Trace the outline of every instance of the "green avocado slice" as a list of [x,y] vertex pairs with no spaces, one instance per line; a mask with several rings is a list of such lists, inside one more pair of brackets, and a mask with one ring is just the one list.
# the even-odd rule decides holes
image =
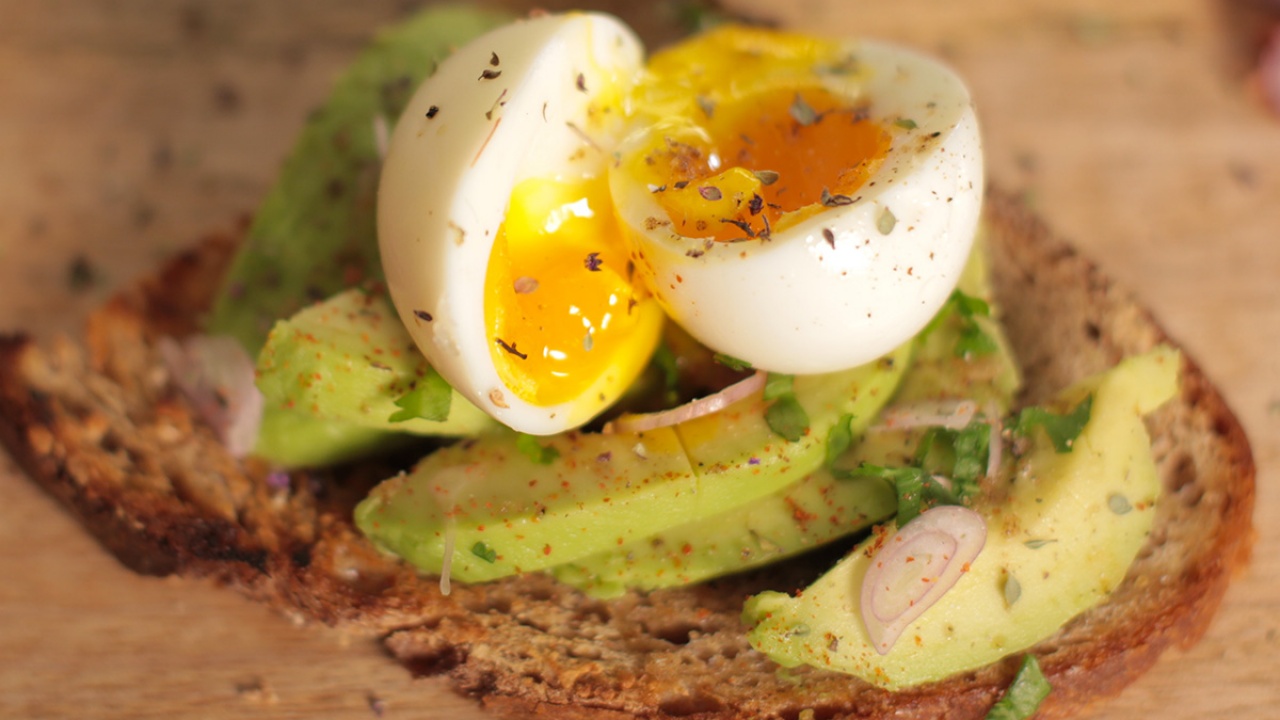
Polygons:
[[[712,518],[706,518],[553,568],[556,578],[598,597],[614,597],[633,587],[648,590],[687,584],[769,563],[862,531],[896,513],[897,499],[892,485],[877,477],[836,475],[824,467],[793,485]],[[1018,369],[1002,327],[990,315],[971,319],[949,304],[927,332],[916,338],[916,349],[893,402],[898,406],[948,399],[973,401],[982,407],[993,402],[1001,413],[1007,410],[1020,383]],[[834,462],[836,467],[853,468],[864,462],[882,466],[910,465],[919,435],[872,431]],[[982,243],[977,244],[959,286],[970,297],[989,299],[990,289]],[[979,354],[957,352],[974,323],[990,340],[990,351]]]
[[872,563],[871,541],[862,543],[830,571],[795,598],[779,592],[760,593],[746,603],[743,618],[751,645],[785,667],[805,664],[855,675],[884,688],[901,689],[974,669],[1023,650],[1047,636],[1077,614],[1104,599],[1120,582],[1151,531],[1160,488],[1143,417],[1176,393],[1180,358],[1175,350],[1164,348],[1131,359],[1062,393],[1059,403],[1069,408],[1092,393],[1092,415],[1069,452],[1057,452],[1047,436],[1037,431],[1030,451],[1004,467],[1003,497],[982,499],[973,507],[983,515],[988,527],[985,547],[953,587],[911,624],[886,655],[878,654],[870,643],[860,609],[861,586]]
[[[207,334],[234,336],[251,355],[258,353],[275,321],[288,317],[314,301],[364,281],[382,277],[375,232],[375,196],[380,164],[377,139],[378,127],[394,123],[414,89],[454,47],[510,19],[510,15],[460,6],[439,6],[422,12],[382,33],[338,79],[328,101],[310,117],[274,185],[258,211],[215,301],[206,328]],[[254,454],[278,465],[289,467],[325,465],[346,461],[405,441],[361,422],[290,411],[278,403],[266,410]]]
[[482,437],[432,453],[409,473],[383,482],[356,508],[356,525],[378,545],[430,573],[448,572],[456,579],[474,582],[551,567],[721,513],[792,484],[823,466],[829,429],[851,415],[854,434],[861,434],[889,399],[908,365],[910,343],[884,358],[848,371],[794,379],[795,398],[810,416],[809,431],[794,443],[775,435],[764,419],[769,403],[760,396],[746,398],[718,413],[643,433],[584,434],[570,433],[536,440],[547,452],[528,452],[512,432]]
[[497,423],[446,385],[439,385],[447,406],[444,418],[409,417],[400,421],[402,407],[396,403],[433,380],[434,370],[415,345],[384,292],[352,289],[310,306],[275,325],[258,357],[256,381],[270,413],[294,412],[318,421],[335,420],[370,429],[426,435],[470,436],[497,427]]

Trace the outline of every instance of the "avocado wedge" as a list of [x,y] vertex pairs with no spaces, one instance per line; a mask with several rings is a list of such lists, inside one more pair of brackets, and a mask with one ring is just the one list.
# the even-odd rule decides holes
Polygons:
[[1151,530],[1160,489],[1143,416],[1176,394],[1180,361],[1177,351],[1163,348],[1125,360],[1111,370],[1088,379],[1063,392],[1058,401],[1065,409],[1092,395],[1091,417],[1068,451],[1060,452],[1042,430],[1034,430],[1031,449],[1005,465],[996,492],[973,505],[987,520],[987,543],[956,584],[910,625],[886,655],[879,654],[871,644],[860,608],[861,587],[872,562],[874,537],[858,546],[841,562],[797,597],[771,591],[749,599],[743,614],[751,645],[784,666],[809,665],[849,673],[888,689],[901,689],[974,669],[1031,646],[1081,612],[1101,601],[1120,583]]
[[377,544],[428,572],[445,573],[464,581],[482,581],[559,565],[673,528],[713,517],[797,482],[823,465],[830,428],[852,416],[853,434],[861,434],[892,395],[907,367],[911,348],[908,343],[887,357],[847,371],[794,378],[794,398],[809,416],[808,430],[794,442],[776,436],[765,418],[771,402],[757,395],[743,399],[720,412],[643,433],[569,433],[537,440],[534,452],[513,433],[490,435],[436,451],[408,473],[383,482],[356,508],[356,525]]

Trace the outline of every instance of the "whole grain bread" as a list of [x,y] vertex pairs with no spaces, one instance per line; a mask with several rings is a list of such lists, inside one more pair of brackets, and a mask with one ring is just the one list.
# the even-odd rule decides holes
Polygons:
[[[286,488],[266,468],[232,459],[174,388],[156,352],[157,337],[194,333],[236,245],[235,237],[214,237],[171,262],[160,275],[122,293],[90,318],[83,340],[60,339],[42,347],[22,335],[0,338],[0,436],[23,468],[125,564],[140,573],[214,578],[303,621],[339,626],[378,639],[414,674],[445,675],[458,691],[477,697],[498,716],[577,718],[981,718],[1011,680],[1018,657],[909,692],[889,693],[848,677],[807,668],[785,672],[748,646],[739,617],[744,598],[765,589],[795,590],[816,577],[838,556],[830,549],[759,571],[686,588],[598,601],[537,574],[440,593],[438,582],[376,552],[351,526],[351,508],[376,481],[395,469],[397,459],[292,476]],[[1152,665],[1167,647],[1195,643],[1209,622],[1233,573],[1248,560],[1254,499],[1254,466],[1243,430],[1194,361],[1186,359],[1181,395],[1149,419],[1164,489],[1155,532],[1125,581],[1105,604],[1083,614],[1033,649],[1054,688],[1037,717],[1064,718],[1121,689]],[[1015,199],[993,192],[987,205],[993,272],[998,300],[1027,380],[1022,402],[1035,402],[1072,381],[1169,339],[1144,307],[1030,215]]]

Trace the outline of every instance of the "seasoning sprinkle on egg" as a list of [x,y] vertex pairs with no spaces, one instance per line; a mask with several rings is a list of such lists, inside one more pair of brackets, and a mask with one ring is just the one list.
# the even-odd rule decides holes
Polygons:
[[[601,413],[640,376],[668,317],[713,350],[783,374],[841,370],[876,358],[918,331],[949,296],[969,251],[983,188],[980,142],[967,90],[949,70],[915,53],[879,43],[836,41],[741,26],[722,26],[645,59],[637,37],[616,19],[599,13],[544,14],[497,29],[446,59],[415,95],[406,113],[438,119],[429,125],[398,123],[391,138],[379,193],[379,240],[391,296],[406,319],[419,318],[411,308],[432,307],[432,323],[406,323],[429,362],[466,398],[521,433],[548,434],[579,426]],[[909,285],[895,267],[915,268]],[[487,91],[476,97],[476,67]]]

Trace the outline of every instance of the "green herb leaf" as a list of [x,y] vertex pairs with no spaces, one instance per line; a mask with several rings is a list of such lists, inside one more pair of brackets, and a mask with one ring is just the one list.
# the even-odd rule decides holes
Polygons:
[[877,220],[877,229],[881,235],[887,235],[891,233],[896,225],[897,221],[896,217],[887,206],[882,211]]
[[1006,571],[1003,590],[1004,598],[1006,605],[1012,607],[1020,598],[1022,591],[1020,583],[1014,576]]
[[874,477],[882,479],[892,484],[898,497],[897,522],[900,528],[928,508],[940,505],[963,505],[963,499],[954,487],[949,487],[935,475],[924,469],[912,466],[900,467],[887,467],[864,463],[853,470],[835,469],[831,471],[836,478],[843,480],[861,477]]
[[751,364],[723,353],[715,353],[712,358],[718,363],[736,371],[742,371],[752,369]]
[[955,357],[966,357],[986,355],[999,350],[994,337],[985,331],[975,318],[980,317],[990,317],[990,305],[983,299],[955,290],[933,318],[917,336],[921,341],[950,318],[956,318],[959,325],[959,336],[954,352]]
[[520,433],[516,437],[516,446],[518,450],[536,464],[545,465],[549,464],[560,457],[560,453],[554,446],[543,446],[538,440],[536,436]]
[[966,495],[977,489],[976,485],[978,480],[986,474],[991,433],[990,427],[986,422],[974,420],[961,430],[955,433],[953,448],[955,457],[951,474],[952,479],[965,489],[961,494]]
[[477,541],[471,548],[472,554],[481,559],[489,563],[496,563],[497,555],[495,550],[482,541]]
[[1013,681],[1001,699],[995,703],[987,715],[986,720],[1026,720],[1033,715],[1041,703],[1051,691],[1051,687],[1034,656],[1027,655]]
[[419,418],[431,421],[442,422],[448,419],[451,407],[452,389],[440,374],[433,369],[421,378],[413,389],[395,401],[395,405],[400,409],[387,418],[391,422],[402,422]]
[[1132,511],[1133,507],[1129,500],[1124,495],[1118,494],[1113,494],[1108,497],[1108,506],[1111,512],[1117,515],[1123,515]]
[[958,357],[968,357],[989,355],[999,350],[995,339],[974,321],[969,320],[961,330],[953,353]]
[[794,376],[785,374],[769,373],[768,372],[763,392],[763,398],[766,400],[771,400],[794,394]]
[[972,296],[959,290],[955,290],[950,297],[949,301],[954,303],[957,312],[963,317],[970,318],[978,316],[986,317],[990,317],[990,305],[984,300],[975,296]]
[[917,123],[913,120],[909,118],[900,118],[894,121],[894,123],[897,127],[908,130],[912,130],[918,127]]
[[929,427],[922,436],[916,451],[914,462],[916,466],[944,474],[951,478],[954,487],[951,493],[959,500],[976,494],[979,490],[978,480],[985,475],[989,450],[990,430],[986,422],[976,419],[960,431],[939,427]]
[[792,393],[779,398],[768,407],[765,412],[765,421],[774,433],[791,442],[798,442],[809,430],[809,419],[807,413]]
[[833,466],[835,462],[852,444],[852,438],[851,423],[854,415],[847,414],[840,417],[828,433],[824,466],[829,468]]
[[1054,539],[1032,539],[1024,542],[1024,546],[1029,549],[1036,550],[1053,543],[1058,542]]
[[814,124],[819,118],[817,112],[797,93],[790,108],[790,115],[796,122],[802,126],[808,126]]
[[1072,410],[1065,414],[1057,414],[1040,407],[1025,408],[1019,415],[1014,428],[1015,432],[1025,437],[1029,436],[1035,427],[1042,427],[1059,453],[1070,452],[1075,440],[1090,420],[1093,397],[1091,393]]

